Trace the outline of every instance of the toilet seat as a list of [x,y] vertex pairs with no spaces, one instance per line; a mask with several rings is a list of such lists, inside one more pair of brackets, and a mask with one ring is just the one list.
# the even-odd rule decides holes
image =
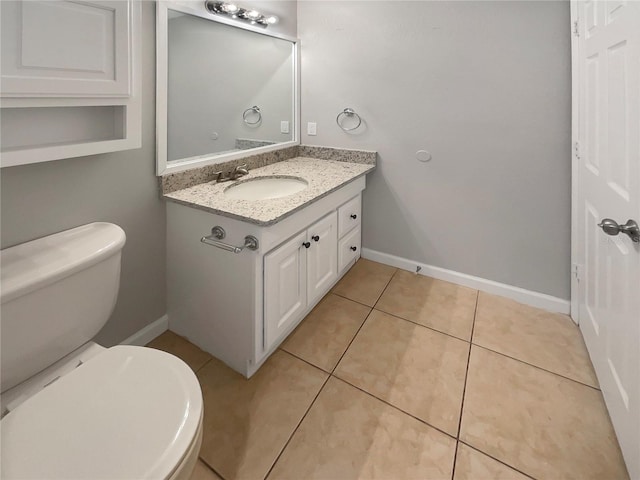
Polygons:
[[164,352],[143,347],[117,346],[106,350],[27,400],[3,418],[1,424],[2,478],[150,479],[169,478],[179,466],[197,438],[203,413],[202,397],[198,381],[191,369],[179,359]]

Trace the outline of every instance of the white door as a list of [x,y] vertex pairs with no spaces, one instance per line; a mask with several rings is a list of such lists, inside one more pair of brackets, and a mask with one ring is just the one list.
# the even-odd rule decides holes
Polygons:
[[337,277],[337,222],[336,213],[334,212],[309,227],[308,232],[308,238],[311,244],[310,248],[307,251],[307,296],[309,305],[313,303],[329,290]]
[[[575,245],[577,260],[583,272],[577,285],[578,299],[578,318],[631,478],[640,478],[640,245],[624,232],[612,237],[599,226],[606,217],[624,225],[630,219],[640,222],[640,1],[605,1],[576,1],[572,6],[574,20],[578,21],[574,47],[574,66],[579,67],[574,79],[577,101],[573,114],[579,118],[574,124],[574,140],[578,141],[575,157],[577,233]],[[609,234],[618,231],[612,223]]]
[[300,319],[300,316],[307,306],[306,285],[307,270],[306,265],[306,253],[308,249],[307,232],[305,231],[296,236],[264,257],[264,347],[267,351],[288,329],[295,322]]

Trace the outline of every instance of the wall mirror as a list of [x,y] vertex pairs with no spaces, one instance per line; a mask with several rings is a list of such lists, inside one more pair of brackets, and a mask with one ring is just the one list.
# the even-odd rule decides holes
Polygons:
[[299,55],[297,39],[272,33],[261,27],[242,24],[210,14],[202,4],[202,10],[170,1],[157,3],[157,174],[161,175],[190,168],[241,158],[248,155],[276,150],[299,144]]

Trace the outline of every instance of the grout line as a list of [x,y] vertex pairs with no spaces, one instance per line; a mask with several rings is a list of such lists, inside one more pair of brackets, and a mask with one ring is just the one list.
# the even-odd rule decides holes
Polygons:
[[537,480],[534,477],[520,470],[489,454],[477,448],[464,441],[460,440],[458,442],[488,457],[509,468],[533,480]]
[[207,461],[200,456],[198,456],[198,460],[202,462],[206,467],[223,480],[227,480],[223,476],[210,465],[209,465]]
[[315,368],[320,370],[322,372],[329,375],[332,373],[320,367],[301,357],[294,353],[288,351],[281,347],[278,347],[277,350],[279,350],[287,354],[292,356],[297,359]]
[[[264,478],[266,480],[281,457],[291,441],[293,437],[303,422],[331,377],[331,375],[329,374],[311,403],[298,423],[287,440],[287,441],[280,451]],[[324,370],[319,369],[325,374]]]
[[[393,317],[413,324],[430,330],[447,336],[467,343],[471,343],[470,340],[466,340],[451,334],[444,332],[433,327],[428,326],[406,318],[399,316],[389,312],[376,308],[373,309],[377,311]],[[475,312],[474,315],[475,317]],[[473,326],[472,329],[473,331]]]
[[601,389],[587,384],[555,372],[517,358],[503,353],[484,346],[478,344],[472,343],[472,346],[475,346],[502,356],[516,361],[554,375],[592,389],[601,392]]
[[457,460],[458,451],[460,443],[460,441],[458,440],[456,440],[456,445],[453,460],[453,465],[452,469],[451,480],[455,480],[455,472]]
[[370,316],[373,311],[373,308],[369,307],[371,308],[369,312],[352,338],[348,345],[329,374],[332,375],[335,371],[345,355],[353,343]]
[[334,374],[330,376],[342,382],[383,403],[397,411],[410,417],[431,428],[432,428],[454,440],[457,440],[455,436],[443,430],[439,427],[437,427],[414,415],[394,405],[383,399],[344,379]]
[[210,358],[196,370],[194,370],[195,375],[196,374],[201,370],[209,363],[213,360],[214,357],[212,355],[211,358]]
[[381,292],[376,299],[372,308],[376,308],[375,307],[386,290],[393,279],[396,275],[399,270],[397,267],[394,272],[389,279],[384,287]]
[[[464,384],[461,402],[459,422],[456,436],[457,440],[459,440],[461,429],[465,395],[466,395],[466,390],[468,378],[470,360],[471,352],[471,343],[469,343],[469,350],[466,367]],[[473,318],[471,335],[470,339],[473,339],[473,335],[474,331],[477,312],[479,295],[479,292],[477,292]],[[454,461],[452,473],[452,480],[453,480],[455,474],[455,470],[457,459],[458,447],[458,443],[456,443],[456,449],[454,455]]]
[[372,306],[353,299],[340,294],[333,291],[328,292],[330,293],[344,299],[346,299],[353,302],[363,306],[365,306],[368,308],[373,308]]

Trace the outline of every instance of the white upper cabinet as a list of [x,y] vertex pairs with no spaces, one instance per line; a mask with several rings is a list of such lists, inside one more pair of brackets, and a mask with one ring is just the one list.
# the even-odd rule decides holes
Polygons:
[[113,96],[125,97],[130,95],[131,32],[129,6],[128,1],[96,1],[88,2],[54,1],[2,1],[2,95],[14,97],[70,96],[74,97]]
[[0,103],[2,119],[0,134],[1,167],[7,167],[137,148],[141,147],[141,19],[143,2],[136,0],[82,1],[48,0],[1,0],[0,5]]

